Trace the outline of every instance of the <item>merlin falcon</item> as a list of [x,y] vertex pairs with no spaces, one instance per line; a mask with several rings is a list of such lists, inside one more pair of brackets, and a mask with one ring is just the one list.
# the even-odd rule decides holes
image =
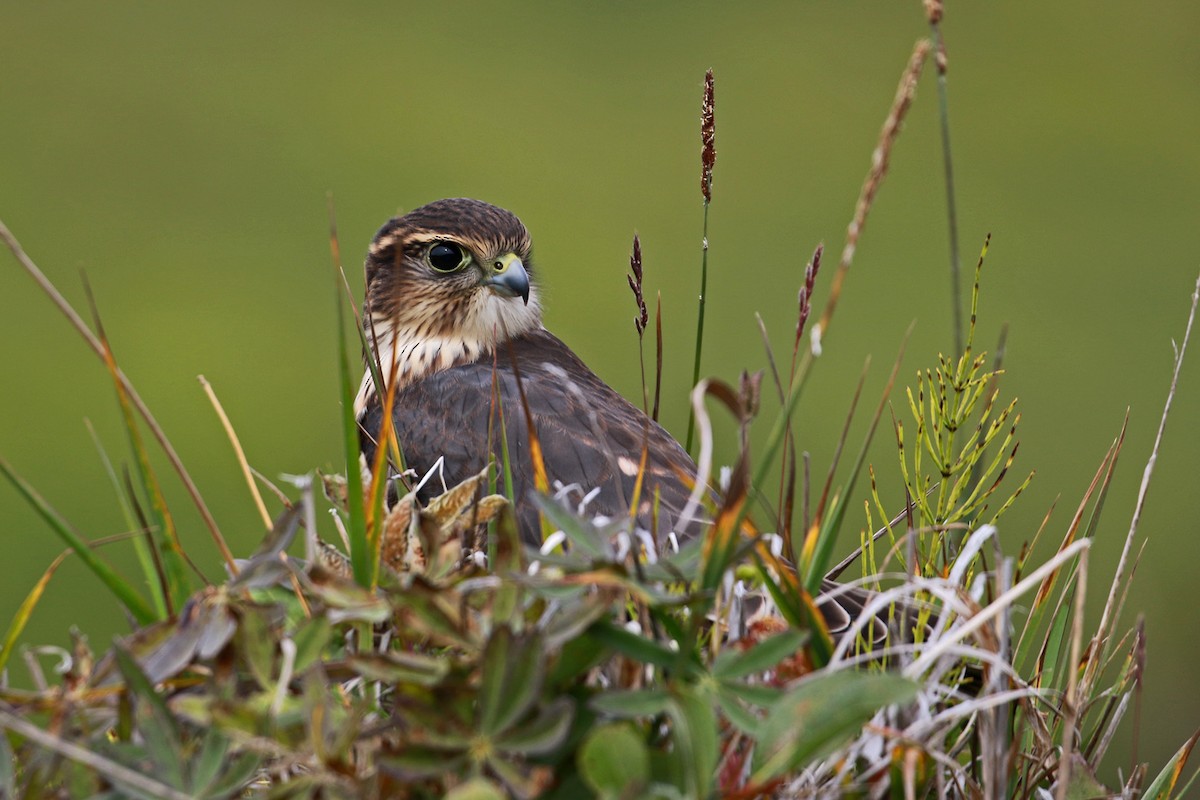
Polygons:
[[[568,347],[544,327],[529,232],[514,213],[474,199],[449,199],[433,202],[387,222],[375,236],[366,259],[366,292],[363,315],[364,334],[383,381],[394,381],[394,428],[406,466],[419,477],[435,473],[417,493],[422,503],[484,469],[490,461],[503,464],[501,413],[513,483],[516,518],[524,542],[541,544],[538,510],[532,499],[535,477],[524,407],[528,407],[550,485],[573,486],[590,495],[586,507],[589,516],[629,517],[644,447],[647,455],[635,524],[664,540],[671,531],[681,538],[694,537],[703,520],[683,518],[697,466],[665,429],[601,380]],[[373,460],[383,421],[383,398],[368,368],[356,401],[362,449],[368,463]]]
[[[688,454],[667,431],[605,383],[543,325],[529,232],[515,214],[476,199],[449,199],[433,202],[387,222],[377,233],[366,257],[366,291],[363,314],[364,333],[379,374],[394,392],[393,424],[405,463],[420,478],[431,475],[416,493],[422,502],[504,460],[499,431],[504,430],[514,490],[512,498],[522,539],[532,547],[542,544],[538,510],[531,498],[536,489],[525,406],[540,443],[544,467],[551,485],[573,486],[588,496],[586,511],[594,517],[628,517],[644,450],[644,482],[634,520],[640,528],[655,532],[660,546],[674,533],[679,541],[693,539],[704,529],[705,521],[691,511],[689,500],[698,469]],[[825,580],[818,605],[832,635],[847,632],[873,594]],[[355,403],[363,456],[372,464],[383,426],[384,398],[368,367]],[[863,636],[878,647],[889,637],[884,615],[877,615]]]

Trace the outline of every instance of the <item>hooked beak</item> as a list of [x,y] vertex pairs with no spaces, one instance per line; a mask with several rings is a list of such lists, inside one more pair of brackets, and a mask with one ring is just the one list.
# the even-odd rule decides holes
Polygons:
[[524,303],[528,305],[530,290],[529,276],[521,260],[515,254],[509,253],[494,260],[488,267],[486,276],[483,283],[499,294],[508,297],[521,297]]

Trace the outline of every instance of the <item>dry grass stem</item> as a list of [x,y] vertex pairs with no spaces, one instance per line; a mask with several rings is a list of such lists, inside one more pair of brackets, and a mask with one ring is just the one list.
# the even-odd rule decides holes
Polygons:
[[0,707],[0,727],[12,731],[65,758],[86,766],[97,773],[137,791],[168,800],[191,800],[192,795],[177,790],[72,742],[55,736]]
[[[234,569],[234,558],[215,521],[186,468],[155,418],[123,371],[118,367],[114,374],[128,394],[129,400],[144,420],[180,478],[189,496],[200,514],[227,566]],[[105,347],[68,302],[23,249],[19,242],[4,223],[0,220],[0,237],[9,248],[18,262],[68,320],[98,357],[105,359]]]
[[[1091,643],[1091,648],[1098,653],[1103,640],[1108,638],[1107,631],[1120,614],[1120,604],[1117,600],[1118,590],[1124,584],[1135,535],[1145,503],[1151,479],[1157,460],[1171,406],[1177,391],[1179,377],[1200,299],[1200,277],[1198,277],[1191,299],[1191,304],[1182,342],[1176,348],[1171,382],[1150,455],[1144,468],[1131,521],[1096,634]],[[1096,676],[1097,666],[1102,659],[1092,658],[1084,675],[1083,686],[1086,694]]]
[[932,47],[927,39],[917,41],[908,64],[900,80],[892,106],[882,128],[877,146],[873,152],[871,166],[860,192],[853,219],[848,226],[846,240],[838,267],[830,289],[830,295],[817,327],[821,336],[826,335],[859,239],[875,197],[887,173],[892,149],[915,96],[917,81]]
[[268,531],[272,528],[273,522],[258,489],[254,476],[238,437],[224,409],[211,385],[203,375],[198,375],[197,378],[211,403],[234,450],[238,463],[264,525]]

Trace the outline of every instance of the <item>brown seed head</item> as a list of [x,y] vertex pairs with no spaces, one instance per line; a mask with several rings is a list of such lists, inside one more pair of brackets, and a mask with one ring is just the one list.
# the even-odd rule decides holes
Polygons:
[[643,275],[642,266],[642,260],[639,237],[635,234],[633,242],[633,247],[630,260],[631,275],[626,275],[640,313],[634,319],[635,327],[640,337],[648,324],[648,311],[644,299],[642,284]]
[[715,128],[714,105],[714,80],[713,69],[706,71],[704,95],[702,107],[702,175],[701,188],[705,202],[711,202],[711,192],[713,169],[715,162]]

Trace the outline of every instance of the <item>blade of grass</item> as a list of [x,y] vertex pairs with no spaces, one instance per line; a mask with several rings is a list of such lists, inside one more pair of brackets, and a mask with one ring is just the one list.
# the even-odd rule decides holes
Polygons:
[[1079,699],[1079,670],[1074,667],[1080,663],[1082,648],[1087,578],[1087,551],[1082,551],[1079,556],[1077,578],[1074,590],[1075,603],[1072,616],[1072,631],[1070,641],[1069,669],[1066,670],[1067,686],[1064,700],[1065,712],[1057,800],[1065,800],[1070,783],[1070,773],[1073,762],[1073,749],[1076,744],[1076,727],[1081,715]]
[[[201,516],[226,564],[227,568],[236,570],[233,555],[224,540],[215,521],[185,467],[164,432],[127,377],[118,369],[115,377],[119,380],[127,394],[131,403],[146,423],[176,472]],[[84,339],[97,355],[104,359],[104,348],[82,319],[26,253],[4,223],[0,220],[0,237],[10,249],[19,263]]]
[[[828,527],[819,535],[805,583],[807,589],[811,594],[819,591],[821,579],[826,576],[828,563],[832,555],[832,550],[846,510],[849,506],[848,501],[838,502],[828,515],[823,513],[824,494],[816,514]],[[849,474],[847,485],[840,494],[842,498],[851,498],[859,475],[866,460],[868,451],[898,375],[909,339],[915,328],[914,321],[906,331],[901,343],[888,380],[882,392],[876,410]],[[853,405],[857,404],[858,394],[857,390],[850,413],[853,414]],[[842,449],[839,442],[838,453]],[[846,432],[848,433],[849,417]]]
[[814,514],[816,519],[823,519],[826,515],[826,506],[829,499],[838,466],[861,395],[870,366],[871,359],[869,354],[865,360],[849,406],[846,415],[842,430],[836,443],[834,453],[830,461],[825,483]]
[[149,531],[152,536],[157,532],[166,582],[164,593],[171,602],[168,611],[182,606],[192,589],[185,567],[187,561],[175,524],[143,441],[129,397],[120,379],[116,360],[103,326],[90,286],[84,276],[83,283],[98,338],[103,349],[102,358],[113,379],[123,420],[133,453],[142,490],[150,500],[155,526]]
[[[549,494],[550,486],[541,446],[533,416],[529,406],[519,368],[517,354],[510,341],[509,354],[519,399],[525,420],[528,437],[529,455],[534,477],[534,484],[536,491],[542,494]],[[542,522],[543,541],[553,532],[543,517]]]
[[[1198,277],[1192,296],[1183,340],[1176,350],[1172,378],[1150,455],[1145,466],[1128,533],[1126,537],[1097,631],[1090,647],[1098,648],[1102,641],[1110,639],[1107,632],[1118,617],[1121,610],[1117,600],[1119,586],[1125,582],[1133,542],[1144,506],[1172,403],[1176,393],[1180,374],[1196,315],[1197,307],[1200,302],[1200,277]],[[1090,665],[1082,682],[1085,697],[1096,675],[1094,666]]]
[[369,584],[371,588],[377,587],[383,544],[383,534],[386,517],[385,503],[389,493],[389,454],[398,454],[400,449],[395,429],[394,404],[398,385],[397,380],[398,365],[393,355],[387,387],[382,403],[380,438],[376,445],[374,462],[371,466],[371,482],[366,511],[366,537],[370,579]]
[[330,245],[335,277],[335,299],[338,342],[339,381],[342,403],[342,430],[347,482],[347,532],[352,570],[355,580],[361,586],[370,586],[371,572],[368,550],[366,517],[358,428],[354,409],[355,395],[346,343],[344,303],[350,301],[349,295],[343,298],[342,289],[345,280],[340,280],[341,268],[336,221],[331,197],[328,208],[330,227]]
[[[782,458],[785,465],[780,474],[780,485],[777,503],[779,524],[778,533],[789,548],[790,557],[795,558],[796,553],[792,547],[791,527],[792,511],[794,496],[796,467],[794,438],[790,426],[785,433]],[[768,360],[769,369],[778,399],[781,404],[785,401],[784,389],[765,323],[760,314],[756,313],[755,316]]]
[[72,551],[68,550],[59,554],[51,563],[22,602],[15,613],[0,648],[0,675],[4,672],[5,666],[18,639],[24,630],[35,607],[42,597],[51,578]]
[[148,624],[159,619],[153,609],[136,591],[131,584],[122,578],[92,550],[90,545],[22,478],[13,470],[6,460],[0,457],[0,471],[52,529],[80,558],[92,572],[122,603],[140,624]]
[[[1140,796],[1157,800],[1166,800],[1172,797],[1184,797],[1192,782],[1184,786],[1179,794],[1172,794],[1194,747],[1200,739],[1200,730],[1197,730],[1168,761],[1160,772],[1143,792]],[[1196,780],[1194,775],[1192,781]]]
[[161,549],[151,531],[151,525],[146,518],[138,499],[128,467],[122,469],[126,501],[137,521],[138,538],[146,544],[150,558],[150,570],[145,574],[151,578],[146,581],[152,586],[156,596],[162,598],[165,606],[164,618],[173,616],[176,608],[174,601],[169,591],[169,582],[163,564]]
[[[89,419],[85,418],[84,423],[96,449],[105,472],[109,479],[129,530],[145,530],[144,524],[134,512],[133,501],[126,493],[109,457]],[[153,539],[146,535],[138,535],[131,538],[143,575],[155,575],[159,574],[158,558],[153,546]],[[151,588],[152,600],[159,619],[168,617],[167,600],[162,591],[161,581],[146,581]]]
[[210,401],[232,446],[238,463],[265,528],[269,531],[273,524],[272,520],[267,510],[261,494],[253,477],[251,469],[240,442],[224,409],[210,383],[203,375],[198,375],[197,378]]

